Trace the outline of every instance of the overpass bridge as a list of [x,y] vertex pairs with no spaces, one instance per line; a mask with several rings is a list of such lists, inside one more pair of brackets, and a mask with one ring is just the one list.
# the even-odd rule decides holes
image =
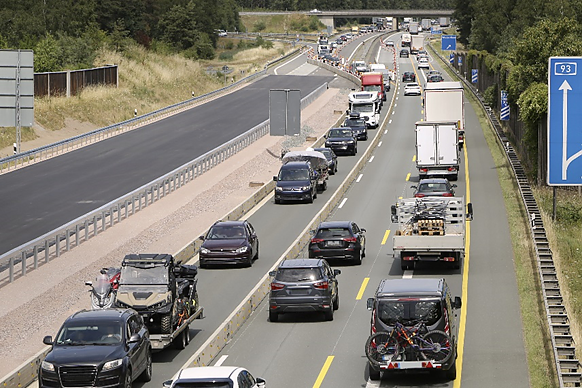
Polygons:
[[257,16],[266,15],[303,14],[317,16],[324,25],[328,26],[335,27],[335,18],[352,18],[393,17],[398,19],[406,17],[425,18],[452,17],[454,10],[425,10],[421,9],[407,10],[401,10],[381,9],[379,10],[359,10],[313,11],[284,11],[264,12],[239,12],[239,15],[253,15]]

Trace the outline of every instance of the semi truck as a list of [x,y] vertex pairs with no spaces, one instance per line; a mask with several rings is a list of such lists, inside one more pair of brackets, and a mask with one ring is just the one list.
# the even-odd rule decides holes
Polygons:
[[415,35],[419,33],[419,26],[418,22],[410,22],[409,25],[409,32],[411,35]]
[[464,197],[431,197],[427,197],[399,199],[396,204],[391,206],[392,221],[397,227],[393,240],[393,250],[395,258],[400,258],[402,270],[414,269],[416,262],[422,261],[447,263],[455,269],[459,269],[465,254],[466,220],[473,220],[473,208],[471,202],[465,206]]
[[440,17],[439,20],[439,25],[442,27],[448,27],[450,24],[450,18],[448,17]]
[[424,120],[436,122],[449,121],[453,121],[458,123],[458,147],[462,148],[464,144],[465,130],[464,103],[464,90],[460,82],[428,82],[424,89]]
[[431,28],[431,19],[422,19],[421,22],[421,26],[424,32],[425,31],[429,31]]
[[361,92],[351,92],[349,95],[349,109],[350,113],[359,113],[361,118],[364,118],[368,127],[375,128],[379,126],[379,115],[381,103],[381,100],[377,91],[364,92],[360,91]]
[[411,37],[411,41],[410,50],[412,54],[416,54],[417,53],[421,50],[423,50],[424,38],[422,35],[412,35]]
[[430,177],[445,177],[451,180],[457,180],[459,171],[460,153],[458,146],[458,131],[457,122],[441,122],[419,121],[415,123],[416,143],[416,166],[419,172],[419,179]]
[[380,72],[367,72],[369,73],[364,73],[360,76],[361,82],[361,91],[375,91],[379,93],[379,96],[382,102],[386,100],[386,94],[383,74]]

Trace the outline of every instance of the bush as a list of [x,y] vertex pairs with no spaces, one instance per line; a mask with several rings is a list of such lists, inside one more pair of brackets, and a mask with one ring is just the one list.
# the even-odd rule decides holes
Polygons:
[[253,31],[256,32],[260,32],[266,29],[266,23],[263,21],[258,21],[254,24]]
[[218,59],[222,61],[232,61],[234,53],[231,51],[226,51],[221,53],[220,52]]
[[490,107],[495,108],[497,107],[498,99],[498,89],[497,84],[493,84],[485,90],[484,95],[484,99],[485,101]]
[[261,48],[262,47],[266,49],[270,49],[273,48],[273,42],[271,41],[265,40],[267,41],[265,41],[261,44]]
[[232,40],[228,40],[230,41],[226,42],[225,47],[226,50],[233,50],[234,48],[234,42]]

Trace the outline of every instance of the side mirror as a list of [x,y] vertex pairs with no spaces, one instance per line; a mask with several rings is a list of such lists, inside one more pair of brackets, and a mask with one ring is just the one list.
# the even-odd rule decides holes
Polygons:
[[170,388],[172,386],[173,380],[167,380],[162,383],[163,387],[164,388]]
[[260,387],[264,387],[266,386],[266,382],[263,378],[257,377],[256,380],[257,386]]
[[46,345],[51,345],[53,344],[53,340],[52,336],[45,336],[43,339],[43,343]]
[[416,185],[412,185],[411,187],[410,185],[410,188],[415,189],[417,189],[417,186]]
[[276,271],[270,271],[269,274],[269,276],[274,277],[276,276]]
[[92,286],[92,281],[85,281],[85,285],[90,286]]
[[200,235],[198,239],[204,241],[205,237],[206,236],[202,235],[201,236]]
[[273,176],[273,181],[277,182],[275,181],[277,181],[277,176]]
[[457,184],[452,184],[451,187],[453,188],[457,188]]
[[334,276],[336,276],[340,274],[341,274],[341,270],[339,269],[334,269]]
[[140,336],[139,334],[135,334],[131,336],[128,342],[128,343],[132,344],[130,343],[136,343],[140,341]]
[[461,298],[459,296],[455,296],[453,306],[454,309],[458,309],[461,308],[462,304]]
[[367,309],[370,311],[372,311],[374,304],[374,300],[375,302],[374,298],[368,298],[367,301]]
[[364,228],[361,229],[362,232],[366,232],[366,229]]
[[472,203],[468,203],[467,206],[467,211],[468,211],[466,216],[469,221],[472,221],[474,216],[473,212],[473,208]]

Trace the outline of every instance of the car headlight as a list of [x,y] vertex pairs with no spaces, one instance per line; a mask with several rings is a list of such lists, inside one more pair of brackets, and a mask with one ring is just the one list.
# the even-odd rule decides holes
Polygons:
[[281,187],[277,186],[275,190],[278,192],[279,192],[283,191],[283,187]]
[[105,363],[102,369],[104,371],[111,370],[116,368],[122,365],[123,361],[122,359],[117,359]]
[[206,248],[202,247],[200,249],[200,253],[205,254],[211,253],[210,252],[210,250]]
[[310,187],[308,186],[304,186],[299,188],[301,189],[299,190],[306,191],[310,189]]
[[55,372],[55,368],[53,364],[50,363],[43,360],[41,364],[41,368],[44,370],[52,372]]
[[247,247],[249,246],[244,246],[235,250],[236,253],[243,253],[247,252],[249,248]]

